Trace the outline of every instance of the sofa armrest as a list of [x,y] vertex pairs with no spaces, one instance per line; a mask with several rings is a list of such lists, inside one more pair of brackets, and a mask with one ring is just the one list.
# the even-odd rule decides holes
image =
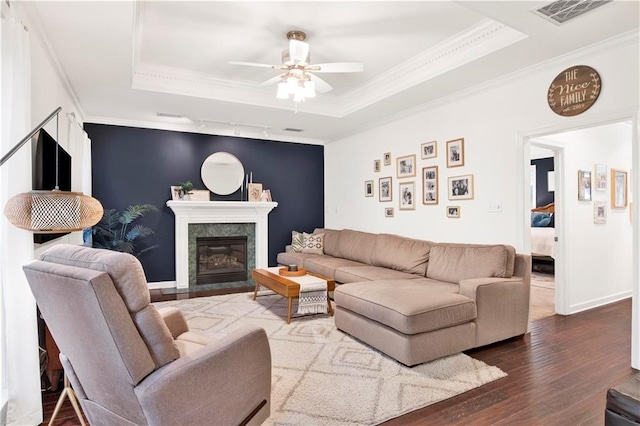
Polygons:
[[269,415],[271,386],[271,353],[265,330],[255,326],[247,326],[236,330],[219,338],[212,344],[174,361],[155,371],[138,384],[135,391],[149,424],[239,424],[266,399],[266,405],[258,412],[263,421]]
[[477,278],[464,280],[460,281],[459,286],[459,293],[475,300],[477,297],[479,288],[495,284],[506,283],[521,283],[522,279],[517,277],[509,278],[504,278],[493,277],[489,278]]
[[189,327],[183,314],[180,310],[174,307],[166,307],[157,309],[168,328],[169,329],[174,340],[178,338],[182,334],[189,331]]
[[459,293],[476,300],[477,313],[476,324],[476,346],[481,346],[525,334],[527,330],[529,314],[529,286],[522,277],[514,277],[510,278],[481,278],[464,280],[459,283]]
[[285,248],[285,252],[288,253],[292,251],[291,248],[293,247],[290,245],[286,245]]

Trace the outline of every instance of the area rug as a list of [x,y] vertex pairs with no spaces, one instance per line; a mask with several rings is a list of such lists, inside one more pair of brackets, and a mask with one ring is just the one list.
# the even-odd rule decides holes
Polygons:
[[336,329],[333,318],[328,315],[312,315],[292,318],[291,324],[286,324],[287,303],[285,298],[275,295],[260,296],[253,302],[251,292],[155,303],[157,307],[174,306],[182,310],[192,330],[211,336],[226,332],[242,324],[253,324],[263,327],[268,335],[272,356],[272,388],[271,417],[264,423],[268,425],[296,424],[319,425],[370,425],[379,423],[465,392],[506,376],[499,368],[487,365],[464,354],[457,354],[411,368],[405,366]]
[[531,272],[531,285],[537,287],[549,289],[555,289],[555,276],[551,274],[547,274],[538,272]]

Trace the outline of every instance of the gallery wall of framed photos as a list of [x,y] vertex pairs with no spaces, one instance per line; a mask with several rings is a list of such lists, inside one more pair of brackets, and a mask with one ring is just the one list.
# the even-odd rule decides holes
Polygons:
[[[421,205],[426,206],[440,206],[440,193],[446,193],[448,201],[473,200],[475,191],[474,174],[462,172],[465,167],[465,139],[461,137],[445,140],[444,145],[444,156],[438,157],[438,140],[429,140],[416,145],[418,153],[405,153],[397,154],[390,151],[383,152],[380,158],[373,159],[373,173],[382,173],[381,178],[364,180],[364,196],[375,199],[374,194],[376,186],[378,194],[377,201],[381,203],[394,203],[394,194],[397,194],[397,210],[402,211],[409,211],[416,210],[416,205],[420,204],[417,192],[421,192]],[[460,206],[444,206],[444,216],[450,218],[460,218]],[[384,217],[395,217],[395,208],[384,204],[383,211]],[[441,169],[447,171],[447,176],[441,179],[440,174]],[[421,182],[414,180],[418,175]],[[440,184],[444,186],[441,192]]]

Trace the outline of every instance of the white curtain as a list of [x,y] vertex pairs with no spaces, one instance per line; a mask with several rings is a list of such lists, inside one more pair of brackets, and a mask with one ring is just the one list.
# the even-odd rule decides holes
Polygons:
[[[36,305],[21,267],[33,259],[34,253],[32,233],[13,227],[3,215],[0,220],[0,293],[2,297],[0,308],[0,329],[2,345],[0,349],[0,379],[3,402],[6,401],[6,418],[0,420],[5,425],[34,425],[42,422]],[[2,1],[3,15],[0,25],[1,49],[0,74],[1,78],[0,99],[0,152],[4,155],[30,131],[30,57],[28,32],[16,18],[13,10]],[[32,168],[31,145],[29,141],[1,167],[0,174],[0,208],[4,209],[7,200],[18,193],[31,191],[32,181]]]

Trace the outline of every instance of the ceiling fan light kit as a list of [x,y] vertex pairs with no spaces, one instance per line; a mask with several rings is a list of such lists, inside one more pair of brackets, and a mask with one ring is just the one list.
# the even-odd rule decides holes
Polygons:
[[299,30],[292,30],[285,35],[289,41],[289,48],[282,53],[282,65],[270,65],[257,63],[232,61],[231,64],[258,67],[268,67],[286,72],[265,82],[261,86],[277,84],[276,98],[284,100],[292,97],[294,102],[299,103],[316,96],[316,91],[323,93],[330,91],[332,87],[325,81],[310,72],[331,73],[362,72],[364,68],[362,63],[356,62],[341,62],[310,65],[310,49],[309,44],[305,42],[308,34]]

